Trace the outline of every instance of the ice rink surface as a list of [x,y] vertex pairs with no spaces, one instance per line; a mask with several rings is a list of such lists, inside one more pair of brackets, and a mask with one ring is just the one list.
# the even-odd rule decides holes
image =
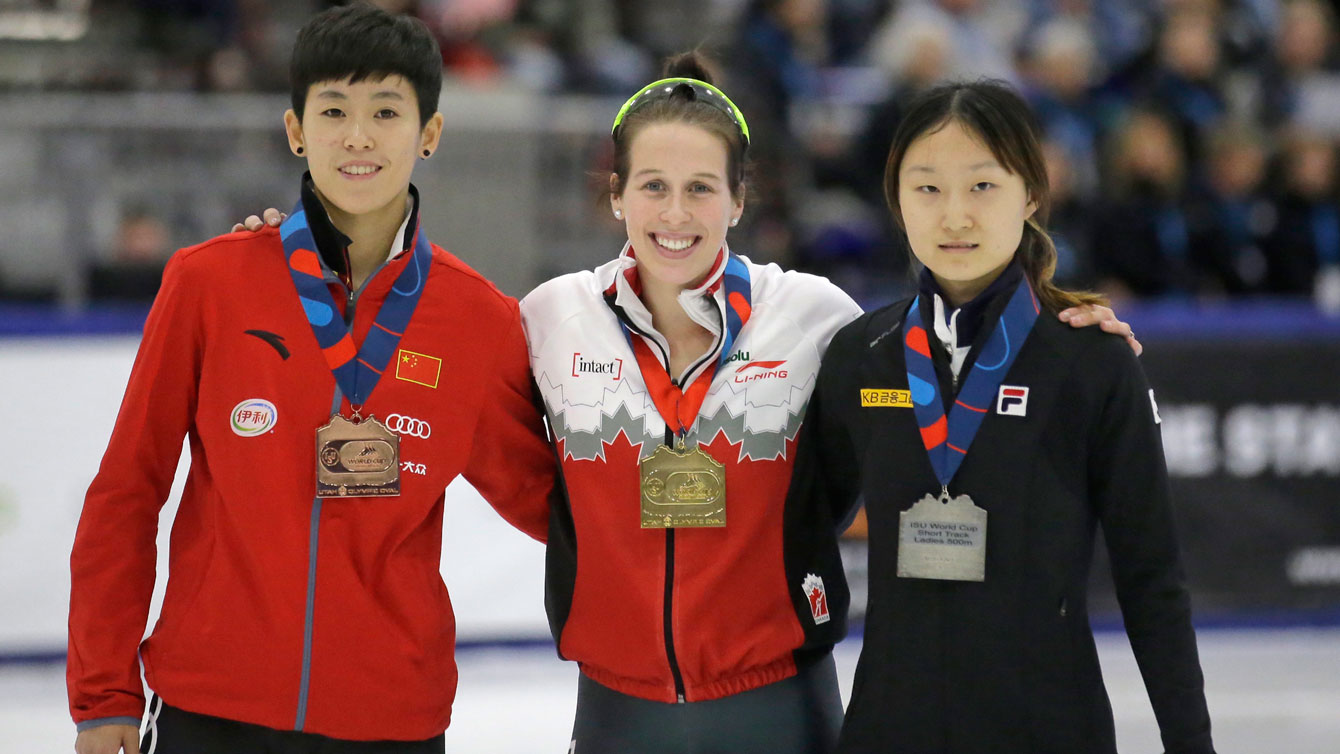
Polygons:
[[[1340,754],[1340,628],[1200,631],[1199,642],[1217,751],[1222,754]],[[549,648],[520,649],[465,648],[459,653],[460,681],[453,722],[447,733],[447,752],[464,754],[566,753],[575,698],[576,666],[558,660]],[[0,754],[66,754],[72,751],[73,729],[67,714],[62,665],[0,665]],[[1118,746],[1123,754],[1161,753],[1156,725],[1124,633],[1099,633],[1098,647],[1116,720]],[[839,646],[836,659],[846,698],[859,650],[859,640],[852,639]]]

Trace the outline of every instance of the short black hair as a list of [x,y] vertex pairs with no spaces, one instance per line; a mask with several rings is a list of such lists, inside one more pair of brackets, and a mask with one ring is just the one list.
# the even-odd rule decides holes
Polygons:
[[352,84],[368,79],[379,80],[395,74],[403,77],[416,92],[421,129],[437,110],[442,81],[442,57],[437,41],[423,22],[410,16],[391,14],[361,1],[331,8],[316,15],[304,25],[297,35],[290,64],[291,100],[294,111],[301,120],[309,88],[318,82],[350,80]]

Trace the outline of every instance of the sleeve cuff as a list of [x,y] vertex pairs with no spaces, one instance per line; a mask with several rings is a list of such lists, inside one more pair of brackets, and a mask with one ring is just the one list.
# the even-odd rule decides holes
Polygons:
[[112,717],[87,720],[76,724],[76,730],[79,732],[109,725],[130,725],[139,728],[141,721],[140,717]]

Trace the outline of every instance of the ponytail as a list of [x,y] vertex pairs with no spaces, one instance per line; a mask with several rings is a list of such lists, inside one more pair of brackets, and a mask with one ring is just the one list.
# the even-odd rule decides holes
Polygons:
[[1052,280],[1057,262],[1057,250],[1052,239],[1039,222],[1034,216],[1026,220],[1023,236],[1017,255],[1023,268],[1026,278],[1032,287],[1042,307],[1054,314],[1071,307],[1090,305],[1107,305],[1108,301],[1105,296],[1091,291],[1069,291],[1056,286]]

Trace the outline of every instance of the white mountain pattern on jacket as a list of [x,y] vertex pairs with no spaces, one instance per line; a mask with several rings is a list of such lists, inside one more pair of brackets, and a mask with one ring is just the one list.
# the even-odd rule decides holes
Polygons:
[[[545,401],[551,429],[562,444],[564,460],[604,460],[604,445],[615,443],[622,432],[630,445],[641,445],[639,457],[648,457],[663,443],[665,429],[647,392],[632,388],[629,380],[619,380],[614,389],[605,388],[600,402],[593,404],[573,404],[566,399],[562,384],[555,385],[546,372],[538,381]],[[691,443],[711,444],[720,433],[731,445],[740,445],[739,460],[775,460],[785,458],[786,444],[798,434],[813,380],[812,376],[803,386],[785,385],[788,395],[783,402],[757,404],[747,398],[747,389],[730,384],[715,386],[689,436]],[[744,403],[743,411],[730,407]]]

